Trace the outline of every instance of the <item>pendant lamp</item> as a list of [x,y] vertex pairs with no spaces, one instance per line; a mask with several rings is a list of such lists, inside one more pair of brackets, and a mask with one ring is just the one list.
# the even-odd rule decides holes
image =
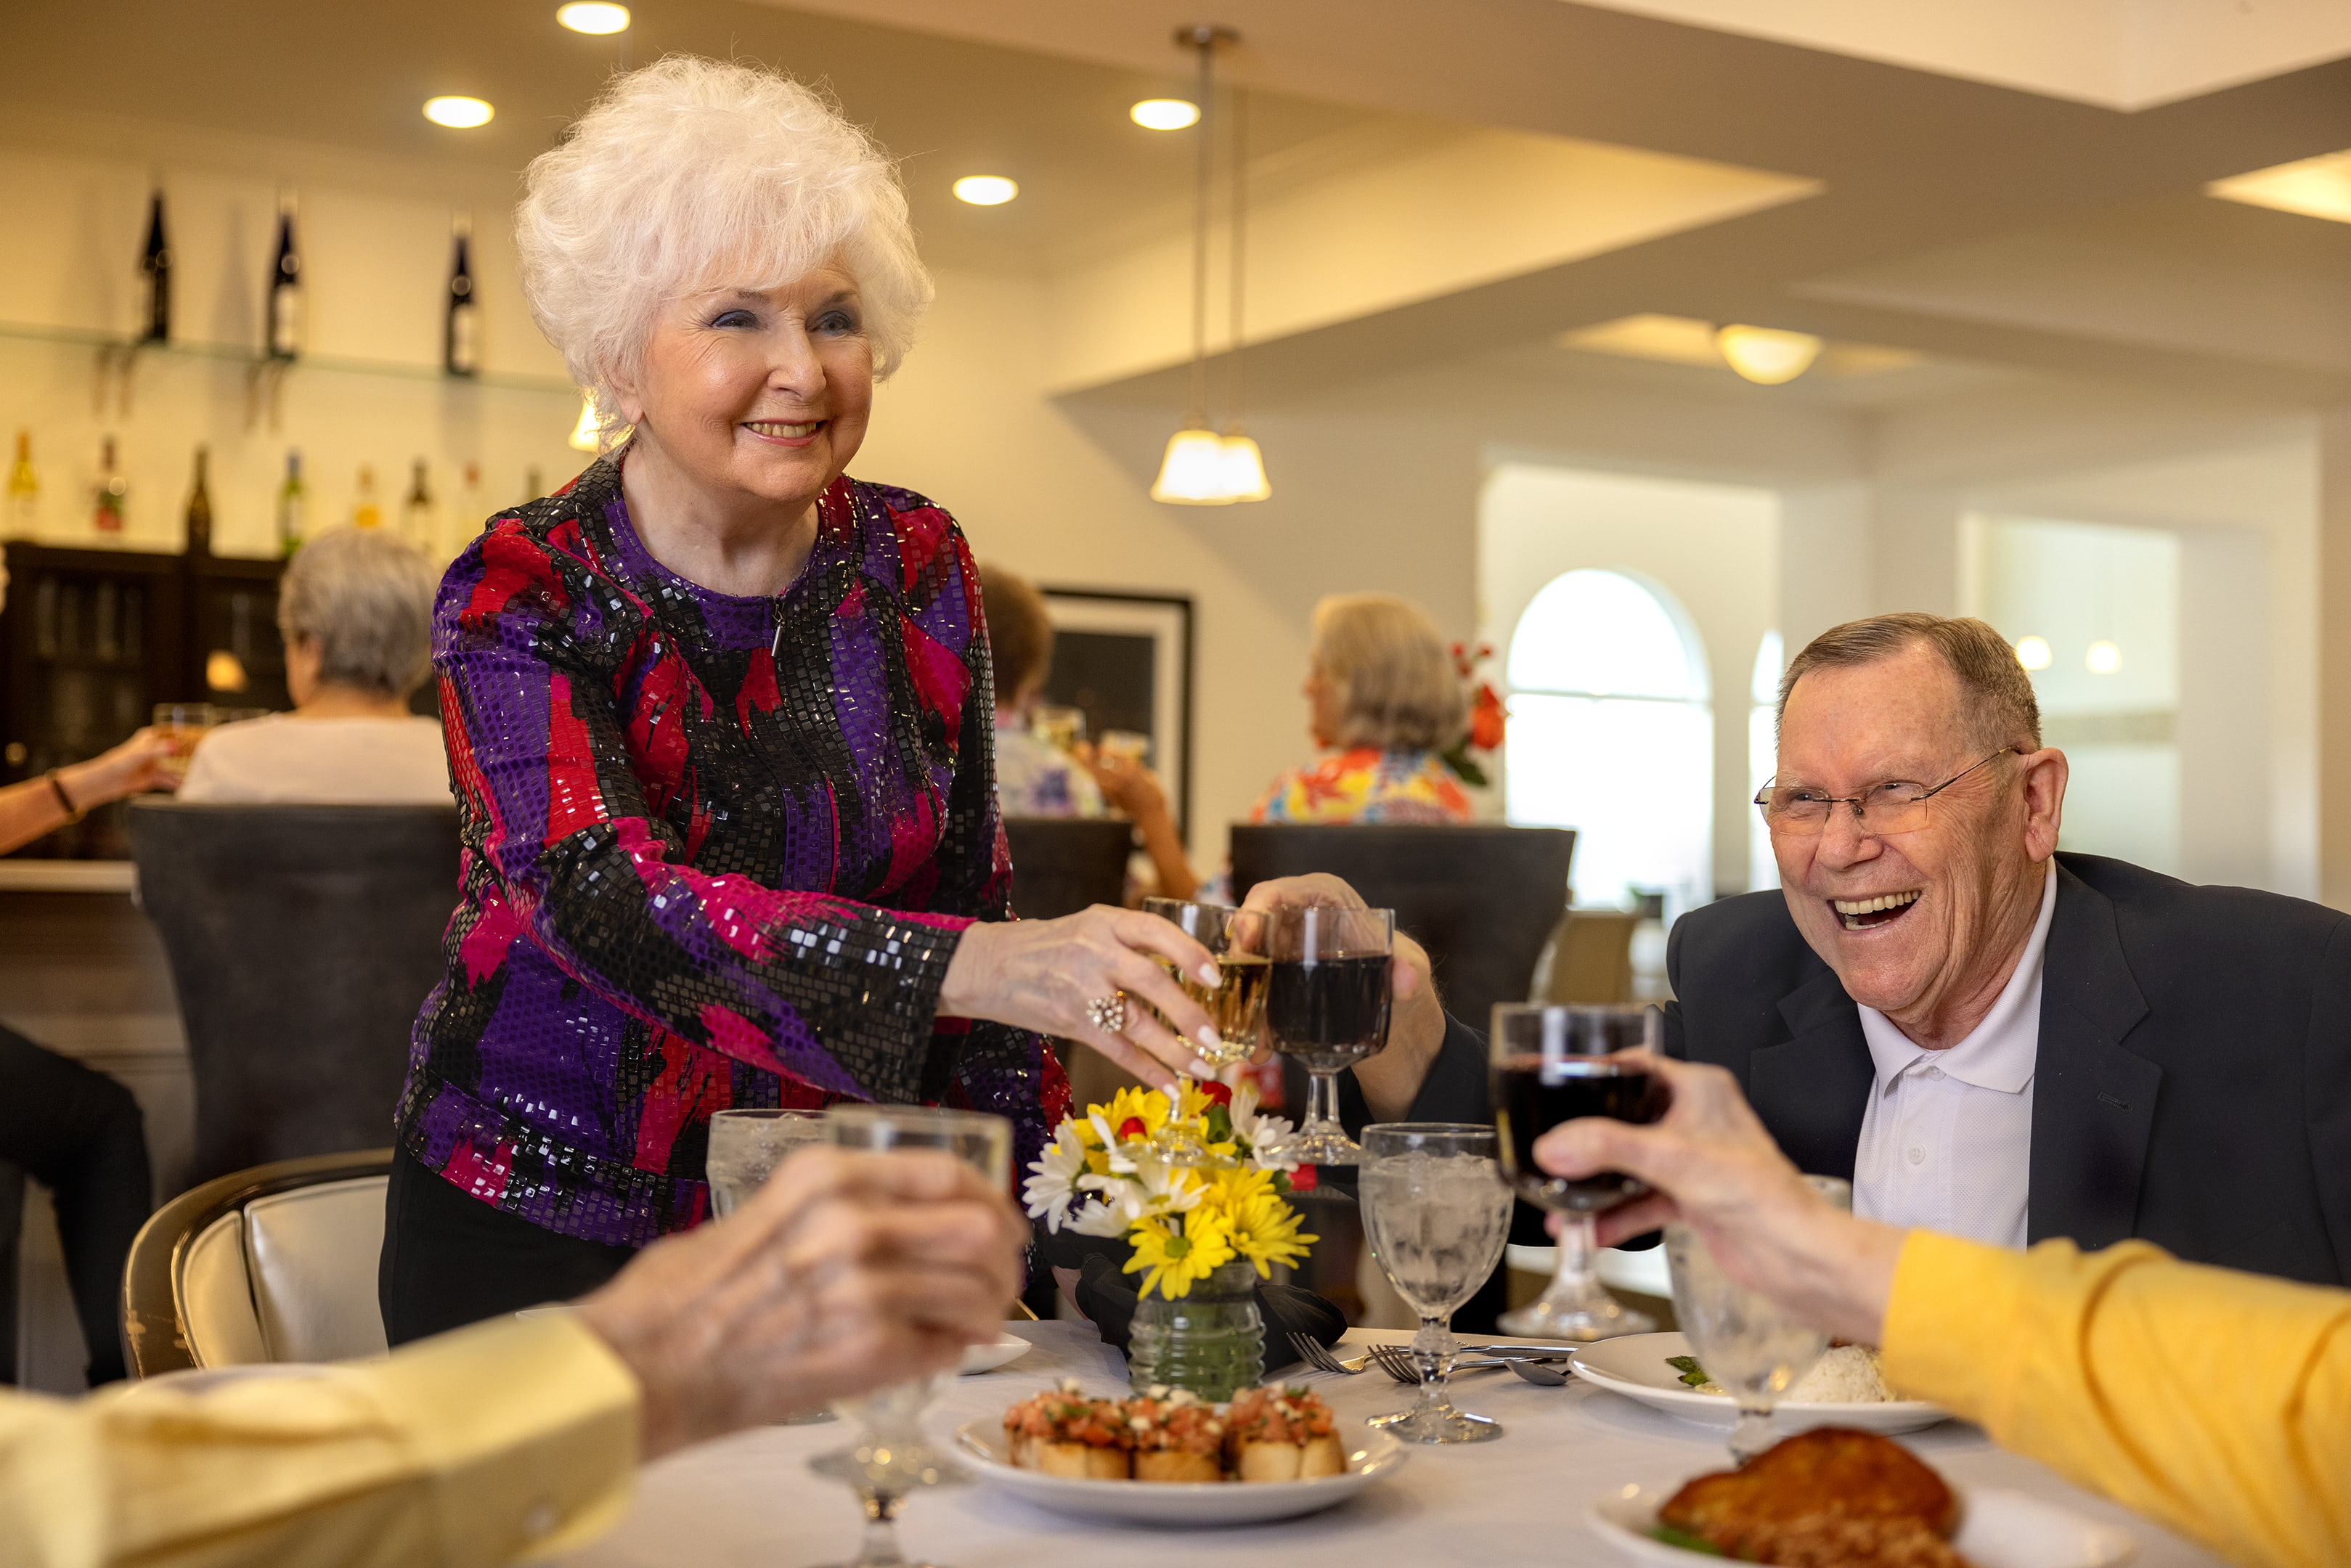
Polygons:
[[1715,335],[1717,347],[1730,368],[1741,377],[1758,384],[1779,385],[1792,380],[1808,371],[1823,348],[1823,340],[1811,334],[1737,324],[1719,328]]
[[1270,489],[1259,444],[1246,434],[1241,422],[1245,338],[1244,311],[1247,137],[1247,96],[1237,88],[1232,96],[1230,293],[1228,403],[1230,414],[1221,445],[1226,498],[1233,503],[1269,499]]

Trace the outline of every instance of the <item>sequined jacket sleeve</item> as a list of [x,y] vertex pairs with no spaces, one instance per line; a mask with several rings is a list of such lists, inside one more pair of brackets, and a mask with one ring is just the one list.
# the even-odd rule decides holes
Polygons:
[[[474,928],[456,935],[460,956],[478,948],[488,967],[517,934],[545,952],[568,977],[638,1019],[766,1071],[788,1073],[821,1091],[884,1103],[942,1099],[964,1044],[955,1029],[935,1030],[936,1002],[955,945],[995,882],[993,843],[943,834],[936,893],[918,915],[829,894],[770,888],[745,874],[707,874],[690,864],[693,779],[685,777],[684,830],[648,803],[645,773],[679,800],[660,771],[666,706],[704,701],[695,691],[641,678],[658,660],[663,628],[599,564],[575,521],[538,534],[512,519],[491,528],[445,577],[436,610],[436,648]],[[982,832],[994,827],[984,768],[976,780],[954,779],[949,804]]]

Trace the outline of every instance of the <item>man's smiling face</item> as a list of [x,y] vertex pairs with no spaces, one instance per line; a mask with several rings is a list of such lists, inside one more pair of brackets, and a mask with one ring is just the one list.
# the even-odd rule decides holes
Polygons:
[[[1773,847],[1791,913],[1807,942],[1836,973],[1854,999],[1885,1012],[1922,1045],[1955,1044],[2004,986],[2037,914],[2046,859],[2055,841],[2054,800],[2045,817],[2030,809],[2022,773],[2054,760],[2054,790],[2062,797],[2064,759],[2053,751],[1999,758],[1933,797],[1923,826],[1900,833],[1871,836],[1841,804],[1819,836],[1774,833]],[[1892,779],[1932,787],[1964,771],[2002,743],[1972,734],[1964,686],[1942,656],[1924,641],[1870,664],[1811,670],[1799,679],[1782,716],[1776,783],[1849,799]],[[1966,1026],[1947,1039],[1943,1027],[1956,1016]]]

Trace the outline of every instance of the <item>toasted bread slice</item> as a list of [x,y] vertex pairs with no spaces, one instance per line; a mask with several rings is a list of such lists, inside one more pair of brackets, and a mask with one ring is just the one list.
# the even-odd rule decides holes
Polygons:
[[1223,1472],[1217,1455],[1173,1450],[1136,1451],[1134,1457],[1134,1479],[1139,1481],[1188,1483],[1222,1481]]
[[1311,1438],[1301,1450],[1300,1479],[1315,1479],[1340,1475],[1345,1470],[1345,1457],[1336,1436],[1326,1435]]
[[1917,1521],[1938,1537],[1948,1540],[1959,1524],[1959,1501],[1936,1472],[1902,1446],[1875,1433],[1823,1427],[1785,1439],[1737,1469],[1698,1477],[1684,1486],[1658,1512],[1661,1522],[1722,1544],[1746,1530],[1817,1517]]
[[1083,1444],[1028,1437],[1014,1439],[1011,1460],[1016,1467],[1036,1469],[1042,1473],[1073,1479],[1130,1479],[1129,1455],[1123,1450]]
[[1335,1436],[1312,1437],[1304,1444],[1243,1441],[1237,1444],[1237,1478],[1245,1482],[1275,1482],[1337,1476],[1344,1471],[1344,1454]]

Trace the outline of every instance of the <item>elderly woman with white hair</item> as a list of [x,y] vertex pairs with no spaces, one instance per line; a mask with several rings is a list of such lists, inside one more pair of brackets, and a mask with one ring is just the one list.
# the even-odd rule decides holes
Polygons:
[[380,1291],[393,1342],[592,1288],[651,1239],[705,1217],[707,1120],[724,1106],[819,1106],[842,1100],[951,1104],[1009,1116],[1024,1163],[1067,1106],[1067,1082],[1040,1032],[1080,1041],[1163,1083],[1204,1064],[1128,993],[1205,1042],[1211,1027],[1155,958],[1214,976],[1209,956],[1164,920],[1102,907],[1050,922],[1008,921],[1009,871],[993,786],[991,660],[971,553],[948,513],[914,493],[845,476],[868,426],[873,383],[899,365],[930,296],[893,166],[870,139],[799,83],[753,67],[675,57],[619,78],[562,141],[530,165],[516,236],[533,315],[605,416],[611,449],[557,495],[497,516],[444,578],[434,650],[465,854],[444,979],[423,1005],[398,1116]]
[[439,724],[409,711],[408,700],[430,672],[431,622],[436,576],[421,552],[386,531],[337,528],[311,539],[292,559],[280,583],[277,615],[294,711],[223,726],[208,734],[193,754],[180,798],[197,802],[448,804],[449,772]]

